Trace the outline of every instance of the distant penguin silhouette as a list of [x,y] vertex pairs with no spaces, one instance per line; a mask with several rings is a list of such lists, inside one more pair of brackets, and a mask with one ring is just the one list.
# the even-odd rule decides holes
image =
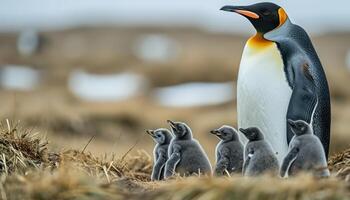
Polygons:
[[301,172],[311,172],[317,177],[329,177],[330,173],[327,167],[327,161],[325,155],[323,146],[318,137],[313,134],[311,126],[306,122],[302,120],[293,121],[289,119],[288,122],[291,129],[295,135],[292,139],[289,147],[289,151],[283,161],[280,172],[281,177],[289,176],[293,176]]
[[179,174],[181,176],[188,176],[194,174],[211,174],[211,166],[208,158],[206,154],[201,146],[197,140],[193,139],[192,133],[190,127],[184,123],[180,122],[175,122],[168,120],[170,126],[174,136],[170,144],[168,152],[169,159],[166,163],[165,168],[165,178],[169,178],[175,174]]
[[221,140],[216,147],[216,159],[215,174],[218,176],[226,175],[227,173],[231,174],[232,173],[242,173],[243,161],[243,156],[244,148],[242,144],[239,139],[237,131],[232,127],[224,125],[221,128],[212,130],[211,133],[217,136]]
[[243,172],[242,172],[244,176],[257,176],[266,173],[272,173],[277,175],[279,170],[279,163],[275,153],[272,149],[271,145],[266,141],[265,142],[264,136],[259,129],[255,127],[250,127],[252,128],[242,129],[241,127],[240,131],[245,135],[245,137],[249,140],[245,147],[244,158],[245,158],[243,168]]
[[164,178],[164,172],[165,164],[168,159],[168,149],[172,136],[169,130],[165,129],[161,128],[163,129],[152,130],[148,130],[146,131],[153,139],[156,143],[153,153],[154,159],[154,164],[152,172],[151,179],[152,181],[159,180],[163,180]]

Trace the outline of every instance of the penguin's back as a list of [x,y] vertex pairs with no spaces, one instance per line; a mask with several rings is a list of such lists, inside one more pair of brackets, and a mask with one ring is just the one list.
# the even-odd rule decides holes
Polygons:
[[330,128],[331,118],[330,120],[331,113],[330,96],[328,84],[323,67],[317,54],[308,35],[302,27],[295,25],[294,32],[295,30],[295,38],[292,38],[304,49],[308,59],[311,63],[310,72],[315,81],[316,87],[316,91],[318,102],[312,121],[313,121],[313,128],[315,135],[317,135],[326,148],[325,149],[327,157],[328,155],[328,151],[330,136]]
[[[264,35],[265,38],[276,42],[281,53],[285,66],[288,66],[287,62],[291,60],[290,56],[302,57],[309,62],[309,71],[314,81],[317,98],[317,106],[313,114],[312,122],[314,134],[319,137],[325,149],[326,157],[328,153],[330,137],[331,113],[330,96],[328,84],[326,76],[323,67],[310,38],[306,32],[303,28],[290,22],[288,19],[282,26]],[[291,72],[287,78],[287,79],[292,86],[291,80],[293,75]],[[298,47],[293,50],[293,54],[287,52],[290,51],[290,46]],[[290,69],[286,69],[287,73]]]

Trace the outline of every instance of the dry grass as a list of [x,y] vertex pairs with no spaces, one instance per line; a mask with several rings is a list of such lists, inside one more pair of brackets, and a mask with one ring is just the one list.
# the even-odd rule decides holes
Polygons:
[[138,151],[136,155],[130,156],[128,154],[133,148],[120,158],[116,158],[113,154],[112,159],[105,156],[101,158],[95,156],[88,152],[83,152],[86,148],[85,146],[83,150],[68,150],[61,152],[48,152],[47,146],[48,142],[43,139],[38,137],[38,134],[32,133],[28,130],[21,128],[17,122],[14,126],[9,120],[6,120],[6,124],[0,124],[1,129],[0,138],[0,149],[2,153],[0,163],[2,173],[9,174],[25,174],[27,169],[42,169],[49,168],[52,170],[60,168],[60,166],[68,166],[79,169],[89,175],[100,178],[105,178],[109,182],[116,178],[125,177],[131,178],[136,180],[149,181],[149,175],[152,169],[151,158],[145,151]]
[[334,156],[329,159],[329,164],[331,171],[336,172],[336,176],[341,178],[348,182],[350,182],[350,149],[345,150],[345,151],[338,154]]
[[46,171],[39,171],[31,173],[27,175],[14,175],[7,177],[2,183],[3,189],[1,194],[3,199],[40,199],[44,200],[49,199],[123,199],[135,192],[144,192],[148,189],[146,186],[138,183],[127,178],[121,178],[110,183],[107,183],[95,177],[87,176],[78,169],[66,166],[52,172]]
[[237,199],[261,200],[270,199],[288,199],[292,200],[297,199],[349,199],[349,190],[345,184],[333,178],[325,180],[316,180],[309,176],[302,176],[287,180],[283,180],[266,176],[256,178],[233,177],[229,178],[194,178],[184,179],[180,181],[173,181],[165,184],[158,189],[145,195],[143,199],[167,199],[171,200],[180,199],[229,199],[233,200]]
[[[76,197],[98,199],[117,199],[118,189],[122,193],[126,191],[133,191],[139,188],[145,191],[145,187],[135,182],[145,182],[150,180],[149,176],[152,168],[150,156],[142,151],[138,151],[135,155],[131,156],[127,154],[120,158],[109,158],[105,157],[101,158],[96,157],[89,153],[77,150],[68,150],[61,152],[49,152],[47,148],[47,142],[28,130],[23,129],[16,123],[15,125],[7,120],[6,123],[1,125],[0,141],[2,154],[1,163],[1,177],[0,192],[2,199],[71,199]],[[115,191],[111,189],[108,193],[108,187],[116,187]]]
[[6,174],[18,173],[21,174],[25,173],[28,168],[32,168],[39,169],[48,161],[47,152],[47,142],[35,134],[31,133],[27,130],[21,129],[17,123],[13,126],[9,120],[6,120],[6,123],[0,124],[1,129],[0,140],[0,151],[1,153],[0,158],[0,165],[1,173]]
[[117,158],[113,157],[108,159],[107,156],[103,158],[99,158],[94,156],[90,153],[86,153],[76,150],[69,150],[59,154],[55,156],[54,162],[63,165],[71,165],[71,167],[80,169],[86,174],[92,177],[96,177],[100,179],[104,179],[108,182],[111,182],[121,177],[125,177],[129,178],[133,180],[142,181],[150,181],[149,175],[152,169],[151,158],[148,154],[143,151],[138,151],[136,155],[131,156],[125,155],[127,156],[121,158]]
[[45,140],[27,130],[19,128],[18,124],[14,125],[7,121],[1,127],[0,140],[2,155],[0,185],[0,193],[1,199],[132,199],[167,199],[171,200],[184,199],[240,199],[245,198],[250,200],[281,199],[295,200],[300,199],[349,199],[350,195],[349,174],[350,161],[349,150],[331,158],[329,163],[334,175],[331,179],[316,180],[307,175],[285,180],[268,176],[264,176],[257,178],[247,178],[238,176],[229,178],[215,178],[205,177],[179,178],[163,182],[150,182],[149,178],[153,161],[147,153],[140,151],[133,155],[127,153],[123,156],[118,158],[111,156],[97,157],[82,150],[68,150],[61,152],[49,152]]

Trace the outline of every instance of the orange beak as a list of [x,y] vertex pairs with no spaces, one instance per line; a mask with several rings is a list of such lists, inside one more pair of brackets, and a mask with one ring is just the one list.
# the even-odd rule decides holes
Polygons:
[[259,15],[258,15],[255,13],[250,11],[244,10],[235,10],[235,12],[244,16],[254,19],[258,19],[260,18]]

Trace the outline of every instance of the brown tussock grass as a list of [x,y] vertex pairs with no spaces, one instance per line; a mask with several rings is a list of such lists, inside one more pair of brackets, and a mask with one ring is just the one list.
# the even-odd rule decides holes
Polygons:
[[93,177],[102,178],[106,179],[108,183],[109,182],[122,177],[126,177],[135,180],[145,182],[150,180],[149,174],[151,173],[152,169],[151,158],[146,152],[142,151],[138,151],[133,156],[127,155],[123,158],[117,158],[113,155],[112,158],[102,157],[96,157],[90,153],[86,153],[76,150],[67,150],[57,155],[54,162],[63,165],[72,165],[82,170],[86,174]]
[[328,164],[331,171],[336,172],[336,176],[341,178],[350,183],[350,149],[348,149],[336,155],[332,156],[329,160]]
[[238,176],[234,176],[230,178],[208,178],[210,177],[198,178],[195,177],[172,181],[165,183],[156,190],[148,193],[144,197],[143,199],[167,199],[171,200],[180,199],[246,199],[253,200],[276,199],[288,199],[292,200],[297,199],[348,199],[349,191],[348,186],[334,177],[329,179],[318,180],[309,175],[302,175],[298,177],[285,180],[279,178],[268,176],[263,176],[256,178],[249,178]]
[[171,200],[186,199],[204,200],[209,199],[247,199],[251,200],[280,199],[296,200],[303,199],[350,199],[350,184],[342,179],[348,180],[347,176],[341,175],[345,170],[348,174],[350,149],[331,158],[329,164],[334,175],[328,179],[315,179],[307,174],[288,179],[284,179],[273,177],[267,175],[255,178],[250,178],[238,176],[220,178],[212,177],[193,177],[185,178],[177,177],[166,181],[150,182],[150,176],[152,168],[152,159],[145,151],[138,151],[132,155],[129,153],[133,148],[119,158],[112,156],[97,157],[92,154],[83,150],[68,150],[60,152],[49,152],[46,141],[27,130],[20,128],[18,124],[13,125],[7,120],[0,128],[0,144],[2,156],[0,183],[0,193],[1,199],[119,199],[167,199]]
[[28,130],[24,129],[20,127],[18,122],[14,123],[6,119],[6,122],[0,124],[0,132],[1,130],[0,139],[0,165],[1,173],[9,174],[16,173],[25,173],[28,168],[34,168],[38,169],[42,167],[43,164],[47,163],[48,157],[47,146],[48,142],[42,138],[39,137],[37,133],[32,133]]

